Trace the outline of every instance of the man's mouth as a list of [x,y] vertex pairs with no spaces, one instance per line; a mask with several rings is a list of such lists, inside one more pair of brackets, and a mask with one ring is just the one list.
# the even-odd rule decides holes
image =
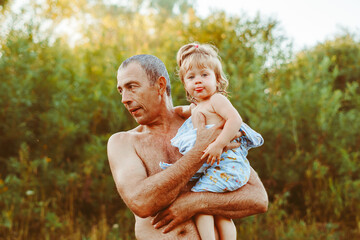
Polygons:
[[131,108],[130,107],[129,112],[134,115],[135,114],[139,111],[138,110],[142,109],[139,107],[135,107],[137,108]]

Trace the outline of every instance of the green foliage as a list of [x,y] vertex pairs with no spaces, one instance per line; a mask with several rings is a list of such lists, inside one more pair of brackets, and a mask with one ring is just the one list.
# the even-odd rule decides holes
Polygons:
[[[341,222],[356,228],[356,216],[360,210],[357,203],[352,201],[353,197],[358,198],[351,193],[358,184],[356,177],[360,172],[358,144],[359,138],[354,129],[360,127],[356,119],[360,116],[359,105],[351,104],[352,108],[344,107],[349,105],[345,102],[357,103],[359,99],[359,84],[355,81],[349,81],[341,92],[337,87],[337,82],[340,71],[328,71],[338,68],[335,60],[323,55],[318,55],[319,45],[312,51],[299,53],[296,59],[290,64],[286,64],[275,71],[270,78],[271,82],[268,92],[268,99],[272,102],[272,107],[268,114],[267,122],[275,121],[282,128],[274,130],[270,124],[264,134],[266,140],[267,130],[272,135],[276,136],[277,143],[275,152],[263,155],[265,159],[263,163],[265,168],[270,170],[276,184],[272,190],[289,189],[291,194],[291,208],[298,211],[300,215],[314,218],[322,222]],[[274,160],[282,162],[274,165]],[[342,59],[346,55],[341,55]]]
[[[111,206],[104,210],[104,220],[109,212],[123,209],[124,205],[117,195],[108,165],[106,154],[106,142],[110,133],[131,127],[128,115],[124,114],[124,109],[119,108],[120,96],[116,93],[115,80],[116,67],[95,58],[96,54],[102,59],[102,54],[82,50],[71,49],[58,40],[51,44],[46,40],[36,43],[29,35],[14,30],[7,37],[6,41],[2,46],[2,55],[0,59],[1,83],[0,104],[1,108],[0,117],[2,124],[0,128],[1,140],[1,153],[0,160],[2,167],[0,171],[1,181],[0,207],[5,210],[1,217],[1,236],[13,233],[15,238],[28,239],[37,238],[35,234],[54,238],[66,229],[73,231],[86,232],[89,227],[85,221],[80,221],[76,230],[73,225],[81,219],[89,218],[93,222],[97,222],[95,215],[100,214],[98,204]],[[115,221],[115,216],[108,218]]]
[[[176,75],[176,53],[181,45],[194,41],[212,43],[219,48],[224,69],[230,80],[230,99],[245,121],[262,134],[265,140],[264,146],[251,151],[249,157],[252,165],[259,173],[269,194],[270,204],[268,213],[236,221],[240,237],[246,239],[352,239],[360,236],[360,189],[360,152],[358,148],[360,138],[356,130],[360,128],[360,97],[359,93],[360,65],[360,42],[353,36],[347,33],[296,54],[293,58],[276,21],[227,15],[222,11],[203,18],[199,17],[188,1],[156,1],[151,1],[147,13],[136,13],[145,6],[143,1],[134,1],[128,6],[107,5],[100,1],[56,2],[48,1],[42,6],[32,4],[42,20],[52,20],[45,34],[44,25],[34,22],[10,30],[0,41],[0,222],[0,239],[134,239],[134,218],[116,192],[106,156],[106,141],[112,133],[129,130],[136,124],[121,105],[121,98],[116,91],[116,69],[124,59],[138,53],[154,54],[164,61],[172,79],[172,94],[175,105],[187,103],[183,88]],[[70,16],[75,16],[82,26],[77,32],[82,38],[71,48],[67,42],[71,37],[57,35],[56,27],[64,20],[69,20]],[[10,10],[0,18],[13,17],[13,27],[20,23]]]

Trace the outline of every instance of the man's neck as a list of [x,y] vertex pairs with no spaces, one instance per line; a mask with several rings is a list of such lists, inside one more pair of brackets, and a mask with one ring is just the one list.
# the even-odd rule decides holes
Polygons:
[[153,122],[149,124],[143,125],[146,130],[153,133],[168,133],[173,126],[179,116],[174,112],[173,108],[166,108],[166,110],[160,112],[160,113]]
[[159,106],[153,106],[160,109],[159,113],[158,111],[158,116],[155,117],[153,121],[147,124],[141,125],[140,124],[141,131],[143,131],[156,134],[168,134],[173,131],[178,131],[176,130],[180,127],[184,120],[177,114],[175,113],[171,97],[167,96],[164,96],[163,101],[159,102]]

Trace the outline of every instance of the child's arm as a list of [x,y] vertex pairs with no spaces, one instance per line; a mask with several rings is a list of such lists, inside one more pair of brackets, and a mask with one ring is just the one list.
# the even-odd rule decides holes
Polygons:
[[175,113],[182,117],[186,119],[190,117],[191,115],[191,111],[195,106],[195,104],[191,103],[190,105],[180,106],[178,106],[174,107],[174,109]]
[[236,134],[239,130],[242,123],[242,119],[237,111],[226,97],[220,94],[215,94],[210,98],[210,102],[215,112],[220,116],[226,121],[224,127],[222,131],[215,141],[209,145],[207,149],[204,152],[202,159],[208,156],[207,163],[212,164],[217,160],[218,165],[220,161],[220,156],[222,153],[225,146],[231,141],[232,141]]

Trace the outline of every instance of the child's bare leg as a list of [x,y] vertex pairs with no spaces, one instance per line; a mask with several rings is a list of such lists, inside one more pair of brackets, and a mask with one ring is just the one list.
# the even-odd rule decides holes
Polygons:
[[214,216],[215,224],[219,232],[220,240],[236,240],[236,236],[237,234],[235,225],[231,219],[220,216]]
[[215,230],[214,217],[211,215],[197,214],[196,216],[195,214],[195,219],[196,225],[200,235],[201,239],[211,240],[215,240]]

